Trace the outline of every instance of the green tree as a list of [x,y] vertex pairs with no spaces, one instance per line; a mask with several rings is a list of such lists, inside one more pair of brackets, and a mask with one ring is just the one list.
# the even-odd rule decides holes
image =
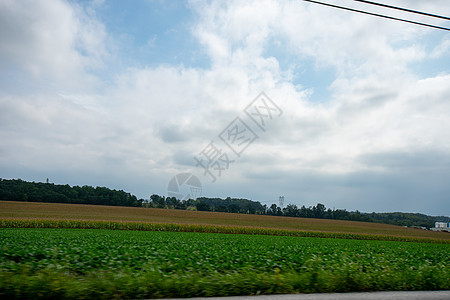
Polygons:
[[196,205],[197,210],[200,211],[210,211],[211,209],[210,205],[207,203],[202,202],[198,202]]
[[165,198],[155,194],[154,194],[150,196],[151,202],[153,207],[160,208],[164,208],[166,207],[166,203]]

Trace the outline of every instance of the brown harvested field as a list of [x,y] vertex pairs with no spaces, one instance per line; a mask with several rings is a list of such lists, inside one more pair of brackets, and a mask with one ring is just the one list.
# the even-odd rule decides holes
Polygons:
[[336,232],[389,235],[446,239],[450,239],[450,234],[445,233],[406,228],[392,225],[363,222],[317,219],[283,217],[224,213],[177,210],[109,206],[91,205],[23,202],[0,201],[0,219],[39,219],[72,220],[127,221],[138,222],[217,225],[242,226],[309,231]]

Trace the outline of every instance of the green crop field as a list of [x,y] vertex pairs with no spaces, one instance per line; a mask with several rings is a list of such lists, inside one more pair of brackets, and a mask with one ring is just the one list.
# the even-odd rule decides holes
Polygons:
[[1,228],[0,233],[0,298],[138,298],[237,295],[310,292],[336,292],[357,291],[450,289],[450,244],[355,240],[278,236],[217,234],[201,233],[80,229]]
[[242,295],[285,293],[450,289],[450,234],[418,230],[383,224],[343,221],[158,209],[64,204],[13,202],[0,201],[0,298],[64,298],[75,299],[98,298],[145,298]]

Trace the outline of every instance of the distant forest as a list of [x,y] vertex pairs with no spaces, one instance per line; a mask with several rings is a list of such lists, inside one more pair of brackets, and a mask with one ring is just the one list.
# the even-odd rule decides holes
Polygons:
[[273,204],[269,206],[263,205],[259,202],[246,199],[226,198],[227,199],[201,197],[196,199],[180,200],[173,197],[166,197],[154,194],[148,199],[139,199],[135,196],[122,190],[114,190],[104,187],[79,186],[59,185],[51,183],[43,183],[29,182],[18,179],[9,180],[0,178],[0,200],[9,201],[42,202],[80,204],[105,205],[173,209],[206,211],[251,214],[327,219],[373,222],[413,227],[413,226],[431,228],[435,222],[449,222],[449,217],[441,216],[437,217],[416,213],[403,213],[399,212],[387,213],[362,213],[358,211],[348,211],[344,209],[328,209],[322,204],[307,207],[290,204],[283,207]]
[[24,181],[20,179],[14,180],[10,180],[0,179],[0,200],[13,201],[40,202],[60,203],[83,204],[123,206],[141,207],[143,200],[138,200],[135,196],[120,190],[114,190],[104,187],[98,187],[94,188],[90,186],[82,186],[56,185],[52,183],[37,183]]

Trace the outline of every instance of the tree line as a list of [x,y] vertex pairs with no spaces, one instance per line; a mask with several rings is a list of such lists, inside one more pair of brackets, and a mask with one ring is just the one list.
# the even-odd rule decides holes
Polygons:
[[13,201],[40,202],[60,203],[83,204],[122,206],[142,207],[143,199],[138,200],[135,196],[121,190],[114,190],[104,187],[81,186],[58,185],[51,183],[43,183],[29,182],[18,179],[8,180],[0,178],[0,200]]
[[404,213],[400,212],[388,213],[365,213],[357,211],[348,211],[345,209],[327,209],[324,204],[318,203],[317,205],[308,207],[304,206],[299,207],[294,204],[289,204],[285,207],[281,207],[275,204],[268,205],[263,205],[259,202],[246,199],[226,198],[227,199],[202,197],[195,199],[179,200],[174,197],[166,197],[153,194],[148,201],[144,200],[143,206],[148,207],[172,209],[182,209],[203,211],[222,212],[266,215],[307,218],[329,219],[355,221],[384,223],[388,224],[412,227],[423,227],[427,228],[434,227],[434,222],[448,222],[449,217],[443,216],[436,217],[418,213]]
[[180,200],[174,197],[166,197],[154,194],[147,199],[139,199],[135,196],[122,190],[114,190],[104,187],[79,186],[59,185],[51,183],[43,183],[29,182],[18,179],[9,180],[0,178],[0,200],[13,201],[42,202],[123,206],[204,211],[265,215],[309,218],[330,219],[384,223],[403,226],[434,227],[434,222],[448,222],[450,218],[443,216],[435,217],[417,213],[403,213],[399,212],[391,213],[364,213],[357,211],[348,211],[344,209],[327,209],[324,204],[319,203],[314,206],[298,206],[294,204],[289,204],[285,207],[281,207],[275,204],[268,206],[252,200],[228,197],[224,199],[203,197],[192,199]]
[[358,211],[352,212],[342,209],[326,209],[325,205],[319,203],[314,206],[305,207],[305,206],[298,207],[294,204],[289,204],[284,208],[274,204],[269,206],[263,205],[259,202],[246,199],[226,198],[227,199],[201,197],[194,200],[190,199],[186,200],[179,200],[174,197],[166,197],[154,194],[150,197],[150,201],[144,201],[143,206],[147,207],[173,209],[183,209],[203,211],[222,212],[279,216],[327,219],[347,220],[356,221],[362,221],[371,222],[376,221],[365,214]]
[[265,207],[259,202],[246,199],[238,199],[227,197],[226,199],[216,198],[199,197],[195,200],[192,199],[180,200],[174,197],[166,197],[155,194],[152,194],[149,201],[144,200],[143,205],[145,207],[176,209],[182,209],[204,211],[238,213],[255,214],[265,214]]

